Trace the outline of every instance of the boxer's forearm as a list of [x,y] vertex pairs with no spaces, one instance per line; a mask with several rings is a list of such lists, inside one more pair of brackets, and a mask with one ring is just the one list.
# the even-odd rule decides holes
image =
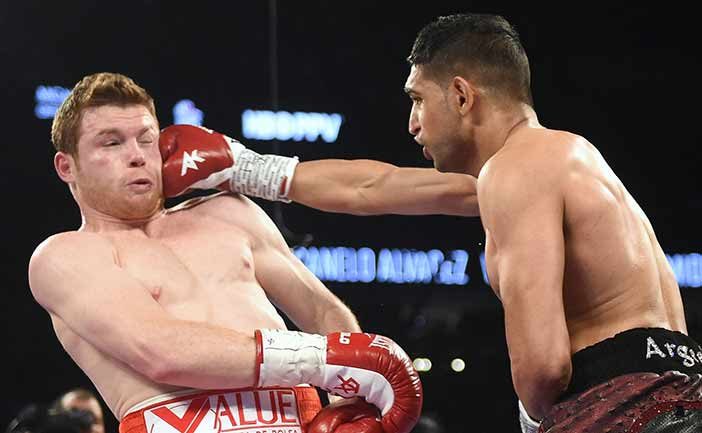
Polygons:
[[301,204],[324,211],[362,215],[397,214],[409,215],[436,214],[475,216],[479,214],[477,200],[476,179],[470,176],[452,173],[441,173],[433,169],[421,168],[403,168],[382,162],[369,160],[342,160],[329,159],[299,163],[296,169],[288,198]]
[[320,334],[325,335],[334,332],[362,332],[359,324],[356,318],[349,308],[342,304],[335,307],[326,309],[323,311],[319,311],[316,317],[316,332]]
[[291,200],[307,206],[325,211],[361,215],[382,213],[375,209],[376,205],[366,192],[385,174],[396,167],[392,165],[376,161],[364,160],[352,160],[326,159],[322,160],[301,162],[296,168],[291,187],[287,197]]
[[163,326],[143,341],[142,347],[135,349],[142,355],[131,358],[137,362],[130,362],[130,366],[155,382],[201,389],[236,388],[251,386],[255,382],[256,349],[254,336],[220,327],[198,322],[173,320],[169,326]]

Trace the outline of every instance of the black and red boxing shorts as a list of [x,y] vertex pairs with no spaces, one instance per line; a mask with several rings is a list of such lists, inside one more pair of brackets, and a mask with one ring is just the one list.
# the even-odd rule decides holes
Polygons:
[[542,420],[539,431],[546,433],[585,433],[625,433],[702,432],[702,349],[698,343],[684,334],[660,328],[634,328],[620,333],[574,354],[572,360],[573,370],[571,383],[565,393]]
[[290,388],[254,388],[210,391],[188,391],[154,397],[131,408],[122,419],[119,426],[119,433],[219,433],[223,432],[244,433],[305,433],[307,426],[321,408],[321,402],[316,389],[307,385]]

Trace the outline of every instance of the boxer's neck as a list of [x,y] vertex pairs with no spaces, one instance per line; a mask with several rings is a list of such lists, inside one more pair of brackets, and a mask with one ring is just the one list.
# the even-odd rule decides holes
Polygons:
[[165,208],[161,208],[152,214],[141,218],[133,218],[125,219],[116,217],[94,209],[81,209],[82,222],[79,231],[100,232],[130,231],[139,230],[146,233],[150,225],[167,214]]

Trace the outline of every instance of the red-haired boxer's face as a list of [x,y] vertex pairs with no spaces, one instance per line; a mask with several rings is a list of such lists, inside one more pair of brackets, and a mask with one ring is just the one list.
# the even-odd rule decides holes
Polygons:
[[161,172],[161,158],[158,145],[159,130],[157,122],[145,107],[138,105],[124,106],[107,105],[84,109],[79,130],[77,163],[74,169],[74,193],[81,206],[86,206],[99,212],[116,218],[129,220],[146,218],[161,210],[163,203]]
[[463,119],[461,115],[451,104],[450,95],[435,81],[429,78],[421,66],[413,65],[405,84],[405,90],[412,100],[412,107],[409,120],[409,131],[423,148],[425,157],[434,161],[434,165],[440,172],[465,172],[469,157],[466,138],[461,136]]

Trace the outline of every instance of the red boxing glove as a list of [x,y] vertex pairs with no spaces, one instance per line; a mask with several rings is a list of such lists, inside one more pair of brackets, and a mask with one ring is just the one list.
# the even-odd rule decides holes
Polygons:
[[323,408],[321,410],[310,423],[307,429],[307,433],[384,433],[382,425],[378,419],[379,413],[376,407],[358,399],[347,399],[338,401]]
[[192,189],[218,189],[241,193],[270,200],[290,201],[286,199],[298,159],[274,155],[261,155],[247,148],[234,139],[202,127],[190,125],[174,125],[163,129],[160,134],[159,145],[163,163],[162,172],[164,195],[168,197],[178,196]]
[[258,358],[256,386],[291,386],[307,383],[320,387],[330,393],[347,398],[359,396],[380,409],[382,426],[385,433],[408,433],[418,421],[422,406],[422,388],[419,376],[405,352],[392,340],[383,336],[364,333],[335,333],[325,336],[283,330],[256,330]]

